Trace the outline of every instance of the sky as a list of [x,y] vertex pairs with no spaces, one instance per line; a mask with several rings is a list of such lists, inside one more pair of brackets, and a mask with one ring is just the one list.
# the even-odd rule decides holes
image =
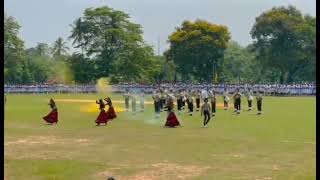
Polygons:
[[[148,44],[153,46],[156,54],[158,54],[158,46],[160,50],[160,54],[168,48],[169,44],[167,43],[168,37],[184,20],[191,20],[202,19],[217,24],[228,26],[232,39],[245,46],[252,42],[250,31],[254,23],[256,17],[275,6],[283,6],[294,5],[304,14],[309,14],[316,17],[316,0],[4,0],[4,9],[6,14],[16,18],[21,26],[20,32],[20,36],[25,42],[25,46],[28,48],[36,46],[38,42],[42,42],[51,44],[59,37],[66,39],[70,34],[71,29],[70,25],[77,18],[82,16],[85,9],[91,7],[106,6],[129,13],[131,21],[142,25],[143,29],[143,37]],[[67,43],[71,48],[71,41]],[[70,50],[75,52],[75,49]]]

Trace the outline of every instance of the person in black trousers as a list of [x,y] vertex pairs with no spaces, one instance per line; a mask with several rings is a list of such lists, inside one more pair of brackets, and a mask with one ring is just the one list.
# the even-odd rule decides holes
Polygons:
[[155,93],[152,97],[154,101],[155,115],[156,118],[159,118],[160,116],[160,102],[161,104],[160,99],[159,92],[155,92]]
[[204,103],[201,108],[201,116],[204,115],[204,123],[203,127],[206,128],[207,128],[207,125],[210,120],[210,105],[208,103],[208,99],[204,99]]
[[237,114],[240,114],[241,106],[241,100],[242,94],[240,92],[239,88],[237,88],[236,93],[234,95],[235,106]]
[[176,96],[177,98],[177,102],[178,114],[180,114],[182,109],[182,104],[183,96],[182,91],[179,91]]
[[188,107],[189,111],[189,115],[192,116],[193,110],[193,98],[191,92],[190,92],[187,99]]
[[256,114],[261,115],[262,107],[262,97],[259,91],[258,94],[256,98],[257,100],[257,105],[258,113]]
[[196,94],[196,109],[197,107],[196,111],[199,111],[200,105],[200,95],[201,97],[200,92],[201,91],[197,91]]
[[212,116],[215,116],[216,110],[216,103],[217,99],[214,90],[213,93],[211,100],[212,114]]

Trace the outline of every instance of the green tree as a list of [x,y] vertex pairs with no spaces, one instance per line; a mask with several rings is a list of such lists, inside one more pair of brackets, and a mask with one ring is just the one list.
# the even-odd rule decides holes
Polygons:
[[300,48],[299,55],[300,60],[293,72],[291,74],[291,81],[300,82],[311,82],[309,81],[315,82],[316,78],[316,18],[308,15],[307,15],[305,16],[304,17],[305,23],[301,24],[297,27],[296,34],[296,35],[299,39]]
[[37,43],[37,46],[35,47],[36,53],[38,56],[49,56],[50,54],[50,48],[48,44],[46,43]]
[[5,83],[22,83],[23,69],[24,67],[23,62],[25,54],[24,53],[24,42],[20,38],[18,35],[20,27],[20,26],[16,20],[11,16],[7,16],[5,12],[4,17],[4,70],[4,79]]
[[138,81],[143,82],[149,82],[154,80],[155,76],[161,72],[161,68],[154,58],[153,49],[149,46],[145,45],[131,44],[125,44],[119,52],[114,63],[112,67],[114,67],[113,71],[112,80],[114,82],[134,82]]
[[[280,75],[279,74],[280,83],[292,82],[294,73],[299,69],[300,69],[298,65],[303,58],[305,53],[302,50],[304,46],[307,47],[306,39],[300,36],[303,34],[300,32],[311,32],[307,29],[311,26],[306,26],[307,20],[302,16],[301,12],[291,5],[287,7],[275,7],[270,10],[263,13],[258,17],[257,16],[256,21],[251,31],[251,35],[254,40],[254,48],[257,54],[257,58],[266,69],[272,69],[278,71]],[[305,29],[301,27],[309,27]]]
[[82,23],[82,19],[80,18],[78,18],[70,25],[72,29],[71,34],[69,37],[69,39],[73,39],[72,45],[76,48],[82,47],[81,48],[82,53],[83,53],[83,49],[85,44],[84,43],[84,32],[86,31],[85,28],[84,23]]
[[28,72],[29,75],[31,80],[32,81],[28,83],[43,83],[47,82],[50,76],[55,72],[54,65],[53,61],[48,57],[44,56],[28,56],[27,58],[27,62],[25,65],[25,69],[24,71]]
[[227,48],[224,53],[224,58],[220,65],[219,71],[221,75],[220,76],[220,80],[221,82],[230,83],[248,83],[253,81],[254,80],[250,77],[253,73],[251,72],[255,70],[255,68],[253,68],[254,58],[254,54],[249,52],[247,48],[241,47],[238,43],[234,41],[230,41],[228,44]]
[[95,65],[94,61],[87,57],[86,57],[81,53],[74,53],[67,59],[67,63],[71,70],[71,73],[73,73],[73,77],[75,82],[82,83],[86,83],[95,82],[98,73],[95,67]]
[[174,82],[176,79],[176,66],[172,60],[167,60],[165,56],[155,56],[154,58],[158,67],[156,72],[155,73],[153,79],[157,82]]
[[98,69],[98,76],[103,77],[108,77],[111,71],[113,63],[120,52],[126,44],[131,43],[139,44],[143,43],[142,35],[141,37],[142,31],[140,25],[129,22],[129,15],[121,11],[118,11],[108,7],[104,6],[105,7],[91,8],[85,9],[84,16],[78,19],[74,23],[72,33],[70,37],[73,41],[76,48],[81,48],[85,51],[86,55],[90,57],[94,57]]
[[183,80],[190,80],[193,76],[199,81],[210,81],[214,80],[214,82],[218,81],[218,69],[219,62],[223,57],[224,53],[223,52],[225,49],[230,38],[230,34],[227,27],[210,23],[205,21],[199,20],[194,21],[196,22],[184,21],[181,27],[178,27],[176,31],[169,36],[170,49],[166,53],[168,60],[173,60],[177,67],[177,70],[183,78]]
[[68,51],[69,49],[66,44],[66,42],[62,39],[64,38],[59,37],[54,43],[52,49],[52,51],[53,57],[57,58],[61,58],[60,57],[68,55]]

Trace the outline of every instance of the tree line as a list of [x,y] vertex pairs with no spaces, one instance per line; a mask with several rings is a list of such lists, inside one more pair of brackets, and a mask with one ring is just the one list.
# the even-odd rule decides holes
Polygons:
[[152,47],[145,42],[142,36],[143,31],[141,26],[130,21],[127,13],[104,6],[96,8],[87,8],[81,17],[77,18],[71,25],[72,30],[67,40],[71,41],[74,48],[79,50],[71,54],[65,39],[59,37],[52,44],[40,43],[31,48],[25,48],[24,42],[19,36],[20,25],[13,17],[5,14],[4,19],[4,77],[5,83],[18,84],[27,84],[51,82],[64,83],[93,83],[101,77],[108,77],[112,83],[127,82],[149,83],[170,82],[202,82],[225,83],[291,83],[314,82],[316,77],[316,18],[309,15],[304,15],[296,8],[292,6],[284,7],[275,7],[262,13],[256,19],[250,33],[254,43],[244,47],[232,40],[228,27],[203,20],[190,21],[186,20],[168,37],[169,49],[164,52],[163,56],[156,56]]

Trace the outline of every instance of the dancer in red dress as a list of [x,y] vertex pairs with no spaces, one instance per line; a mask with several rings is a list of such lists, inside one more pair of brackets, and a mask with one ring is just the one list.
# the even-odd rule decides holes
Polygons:
[[51,124],[57,124],[58,120],[58,113],[56,105],[53,99],[50,99],[50,101],[48,105],[50,105],[51,109],[52,109],[50,113],[46,116],[42,118],[48,123]]
[[104,99],[107,103],[108,104],[105,104],[109,106],[108,110],[106,114],[107,114],[107,121],[112,120],[117,117],[117,116],[113,107],[111,99],[108,97]]
[[100,100],[95,102],[97,103],[95,104],[99,104],[100,113],[95,122],[96,122],[97,126],[99,126],[101,124],[105,124],[106,126],[107,122],[107,113],[105,111],[105,105],[102,99],[98,99]]
[[168,97],[167,104],[167,109],[168,113],[167,120],[165,126],[166,127],[173,127],[180,126],[180,124],[175,114],[173,109],[174,105],[173,103],[173,99],[171,96],[169,99]]

